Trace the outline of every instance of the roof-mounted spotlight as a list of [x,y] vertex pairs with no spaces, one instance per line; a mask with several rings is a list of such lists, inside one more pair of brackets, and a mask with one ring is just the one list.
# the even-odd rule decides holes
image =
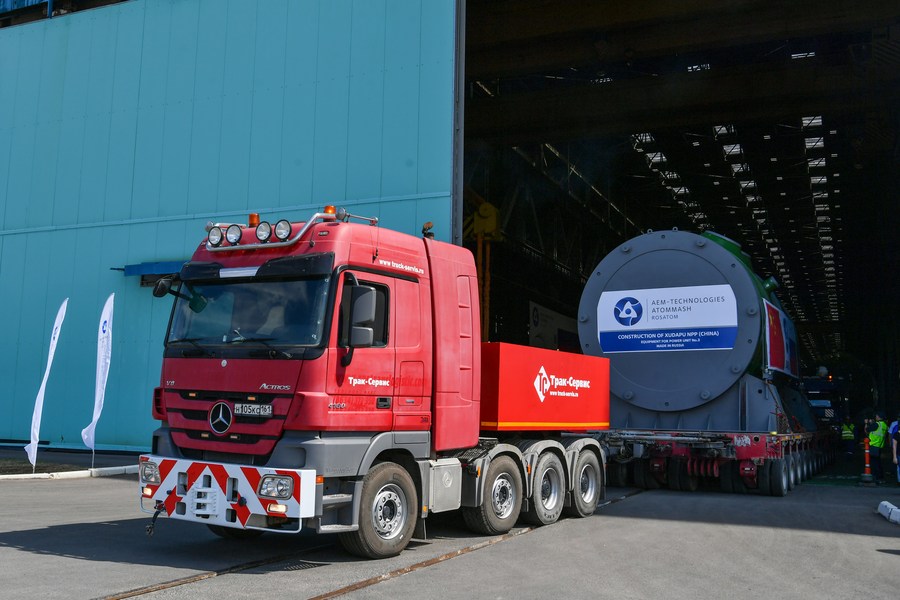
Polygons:
[[209,230],[208,235],[208,242],[211,246],[218,247],[222,242],[224,235],[222,230],[219,226],[214,226]]
[[283,219],[277,222],[274,229],[274,233],[276,238],[281,241],[285,241],[290,237],[292,229],[291,223],[287,220]]
[[256,235],[257,239],[261,242],[267,242],[271,238],[272,234],[272,227],[270,223],[263,221],[258,224],[256,228]]
[[242,230],[240,226],[236,224],[231,224],[227,229],[225,233],[225,237],[228,242],[233,245],[237,245],[240,241],[242,236]]

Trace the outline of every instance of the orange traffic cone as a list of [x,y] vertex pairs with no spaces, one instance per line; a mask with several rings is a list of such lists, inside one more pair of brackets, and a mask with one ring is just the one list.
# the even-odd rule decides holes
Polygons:
[[860,485],[874,486],[875,482],[871,472],[870,453],[870,443],[868,438],[864,438],[864,452],[865,462],[864,471],[860,478]]

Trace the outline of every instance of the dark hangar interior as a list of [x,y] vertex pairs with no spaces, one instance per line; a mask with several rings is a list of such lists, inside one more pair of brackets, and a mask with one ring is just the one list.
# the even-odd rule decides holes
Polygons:
[[527,334],[527,298],[574,318],[584,280],[603,256],[623,242],[650,229],[713,230],[738,242],[751,258],[757,275],[777,278],[782,305],[794,319],[802,349],[803,374],[814,374],[822,364],[838,377],[854,378],[863,395],[895,412],[900,403],[897,300],[900,295],[900,216],[900,3],[873,0],[772,3],[745,0],[629,3],[582,0],[469,0],[465,3],[464,124],[464,242],[472,248],[480,237],[480,263],[490,274],[485,328],[489,338],[517,342]]

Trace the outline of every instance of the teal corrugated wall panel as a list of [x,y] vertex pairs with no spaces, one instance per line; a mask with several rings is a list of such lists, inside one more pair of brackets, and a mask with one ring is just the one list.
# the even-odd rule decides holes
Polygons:
[[379,216],[384,226],[418,234],[423,221],[434,220],[438,238],[449,239],[451,216],[456,0],[132,0],[115,5],[0,30],[0,261],[0,314],[13,315],[3,331],[11,343],[0,346],[0,376],[11,392],[0,396],[0,439],[24,440],[28,436],[34,400],[45,368],[52,321],[63,298],[71,297],[47,390],[41,439],[59,446],[80,446],[80,430],[89,423],[93,407],[97,319],[108,293],[116,292],[113,359],[97,441],[101,448],[146,448],[155,424],[149,414],[152,389],[158,382],[163,337],[170,306],[115,269],[128,264],[186,259],[202,237],[206,220],[244,220],[247,211],[261,211],[265,217],[301,219],[328,203],[343,204],[356,214]]
[[109,150],[106,173],[107,187],[106,200],[103,205],[104,209],[104,221],[114,222],[128,219],[131,211],[133,182],[134,182],[134,165],[136,149],[137,110],[113,111],[111,118],[109,141]]
[[222,98],[202,98],[194,104],[191,134],[190,171],[188,186],[187,209],[188,214],[201,214],[214,212],[217,208],[219,170],[220,166],[218,149],[220,144],[222,112]]

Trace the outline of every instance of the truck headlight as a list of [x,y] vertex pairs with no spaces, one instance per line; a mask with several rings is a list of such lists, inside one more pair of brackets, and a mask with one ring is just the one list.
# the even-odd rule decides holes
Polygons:
[[291,477],[272,475],[265,475],[262,479],[259,486],[258,496],[281,499],[286,499],[292,497],[293,487],[293,481]]
[[158,465],[154,462],[149,461],[145,461],[140,464],[140,476],[142,482],[147,483],[157,484],[161,483]]

